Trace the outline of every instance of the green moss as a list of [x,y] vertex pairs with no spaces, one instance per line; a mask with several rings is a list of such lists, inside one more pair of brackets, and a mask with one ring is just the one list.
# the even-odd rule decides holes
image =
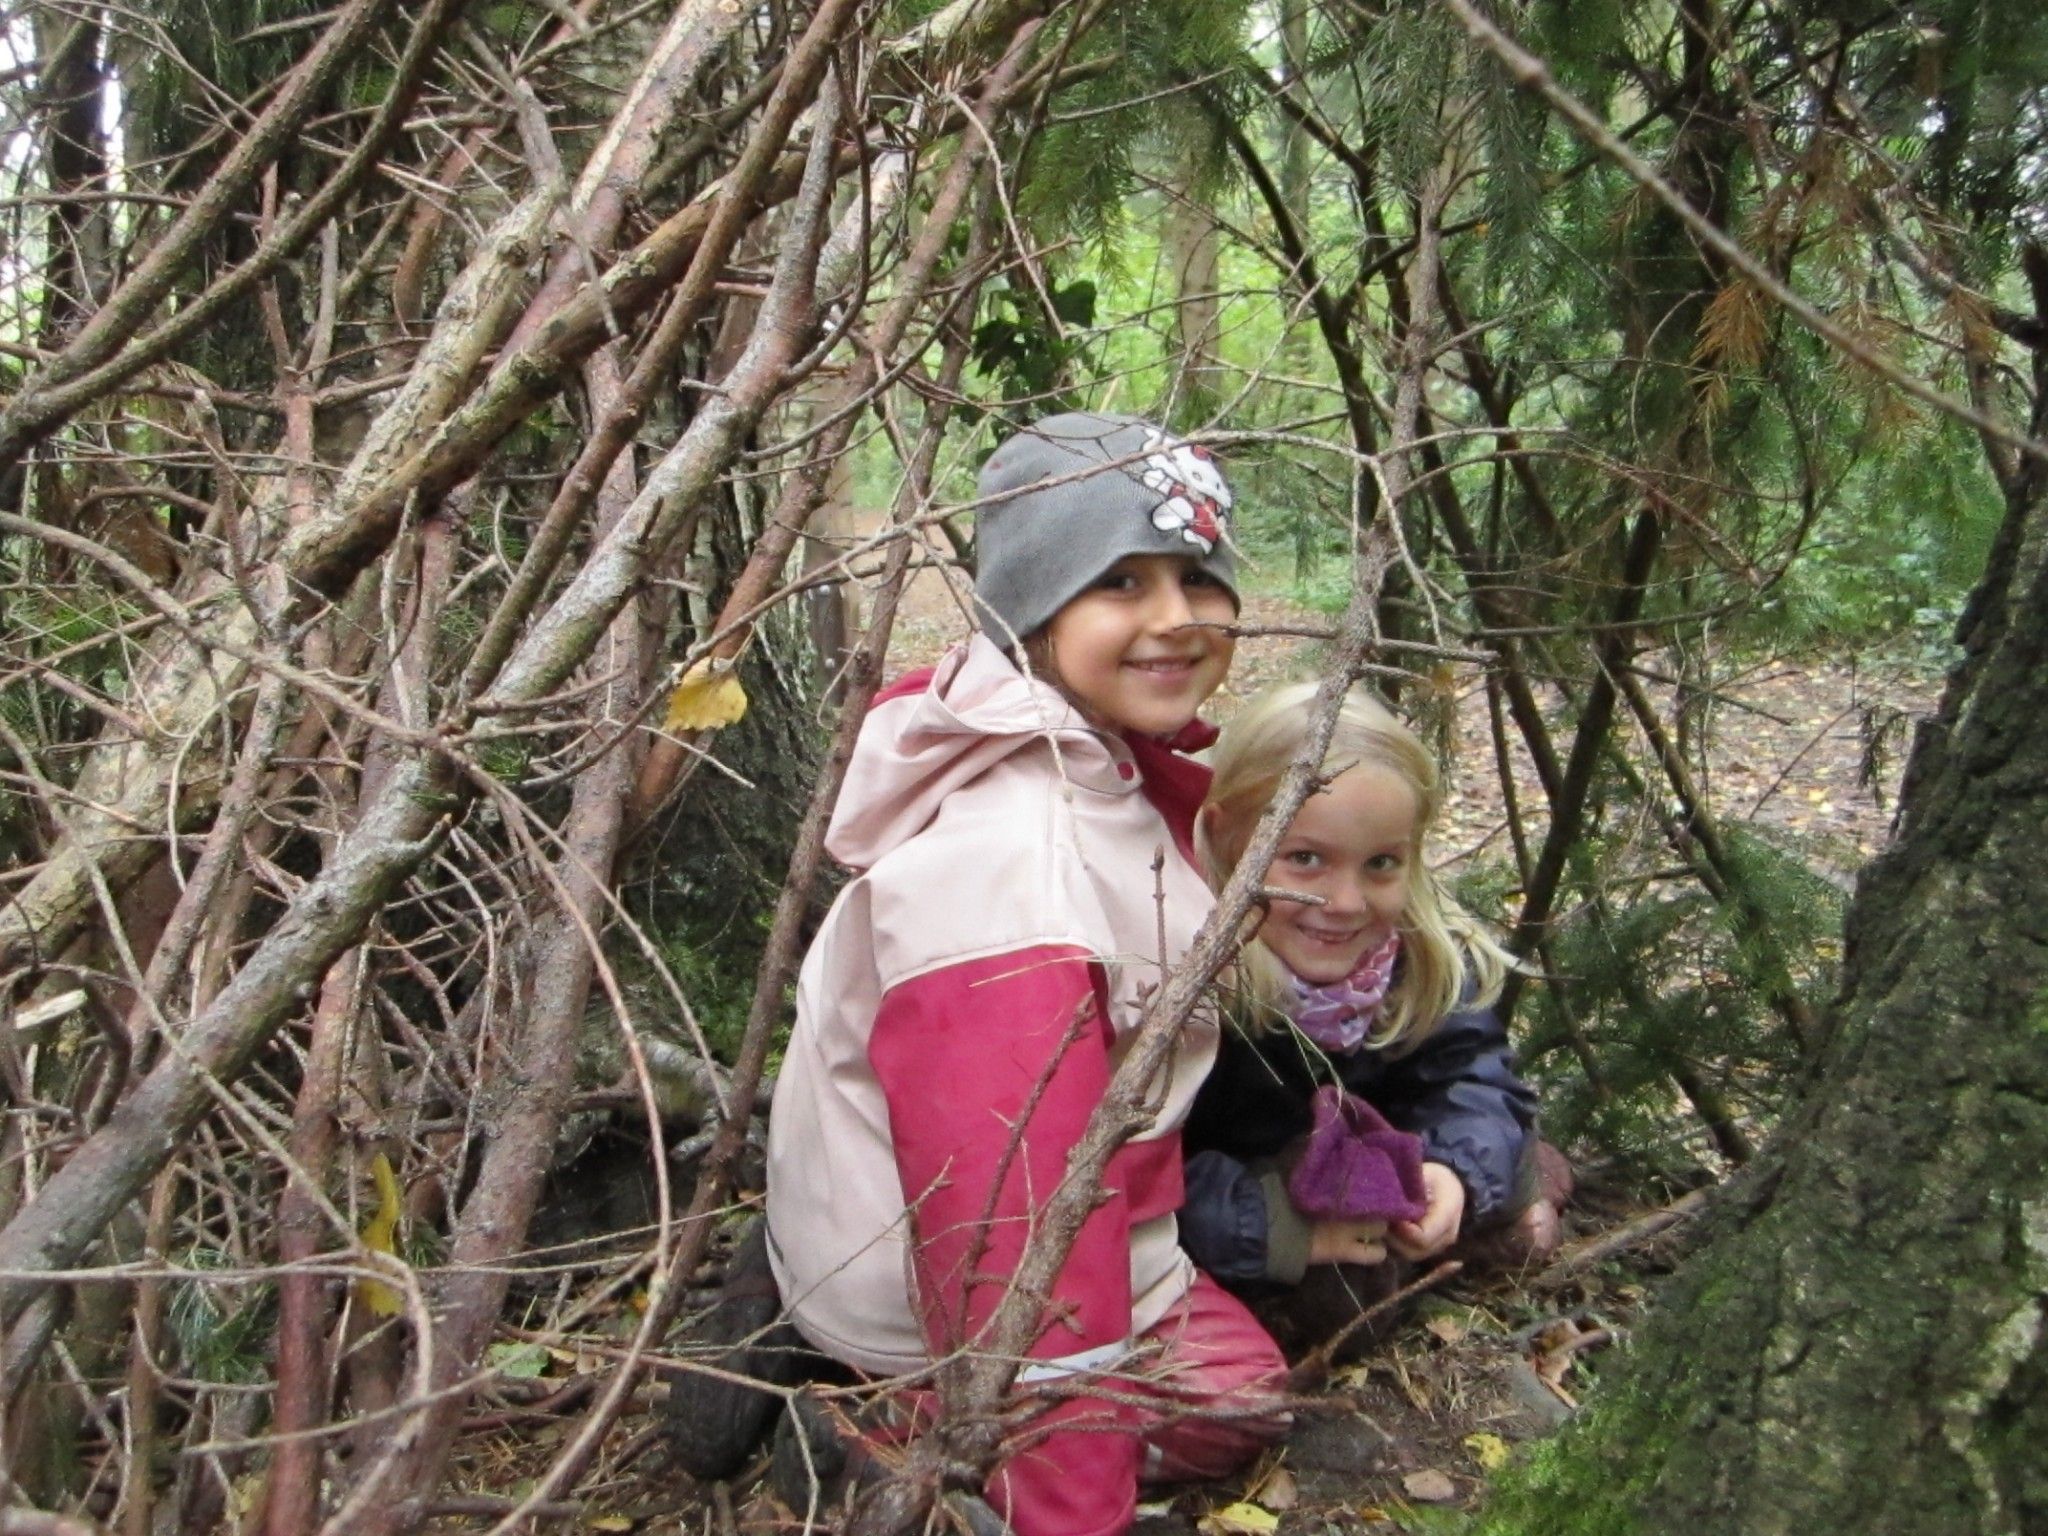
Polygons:
[[1473,1527],[1473,1536],[1641,1536],[1648,1499],[1671,1451],[1676,1432],[1642,1394],[1623,1390],[1602,1393],[1576,1422],[1550,1440],[1540,1443],[1503,1474]]

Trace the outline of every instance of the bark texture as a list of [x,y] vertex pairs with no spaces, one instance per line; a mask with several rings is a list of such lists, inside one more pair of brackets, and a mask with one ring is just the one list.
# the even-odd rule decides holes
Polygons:
[[1587,1422],[1542,1454],[1487,1526],[1501,1532],[1945,1533],[2020,1536],[2048,1523],[2048,1134],[2048,924],[2042,917],[2048,841],[2048,573],[2042,517],[2021,485],[2006,536],[1963,627],[1967,650],[1939,714],[1916,743],[1898,843],[1866,872],[1850,914],[1846,977],[1807,1104],[1773,1149],[1721,1205],[1709,1244],[1664,1295],[1621,1380],[1607,1385]]

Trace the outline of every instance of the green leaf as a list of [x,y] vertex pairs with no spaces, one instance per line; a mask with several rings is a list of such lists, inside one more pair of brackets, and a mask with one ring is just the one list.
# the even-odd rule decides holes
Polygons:
[[487,1354],[487,1364],[498,1374],[511,1379],[535,1379],[544,1375],[549,1363],[549,1355],[544,1347],[536,1343],[507,1341],[492,1345]]

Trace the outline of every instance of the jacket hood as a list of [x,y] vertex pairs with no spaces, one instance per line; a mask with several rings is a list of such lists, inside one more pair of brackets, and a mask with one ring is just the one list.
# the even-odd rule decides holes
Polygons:
[[1137,789],[1129,746],[1092,728],[1070,702],[1049,684],[1026,677],[990,639],[979,634],[941,659],[924,689],[884,694],[865,719],[826,838],[826,851],[843,865],[862,871],[930,824],[949,794],[1013,755],[1050,739],[1055,742],[1065,776],[1079,787],[1121,794]]

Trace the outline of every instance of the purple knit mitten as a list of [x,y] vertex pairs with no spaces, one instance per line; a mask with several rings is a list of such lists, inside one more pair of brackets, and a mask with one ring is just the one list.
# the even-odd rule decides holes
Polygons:
[[1296,1209],[1310,1219],[1400,1222],[1419,1220],[1428,1208],[1423,1172],[1423,1145],[1418,1137],[1395,1129],[1371,1106],[1331,1084],[1318,1089],[1311,1102],[1312,1126],[1303,1152],[1288,1178],[1287,1190]]

